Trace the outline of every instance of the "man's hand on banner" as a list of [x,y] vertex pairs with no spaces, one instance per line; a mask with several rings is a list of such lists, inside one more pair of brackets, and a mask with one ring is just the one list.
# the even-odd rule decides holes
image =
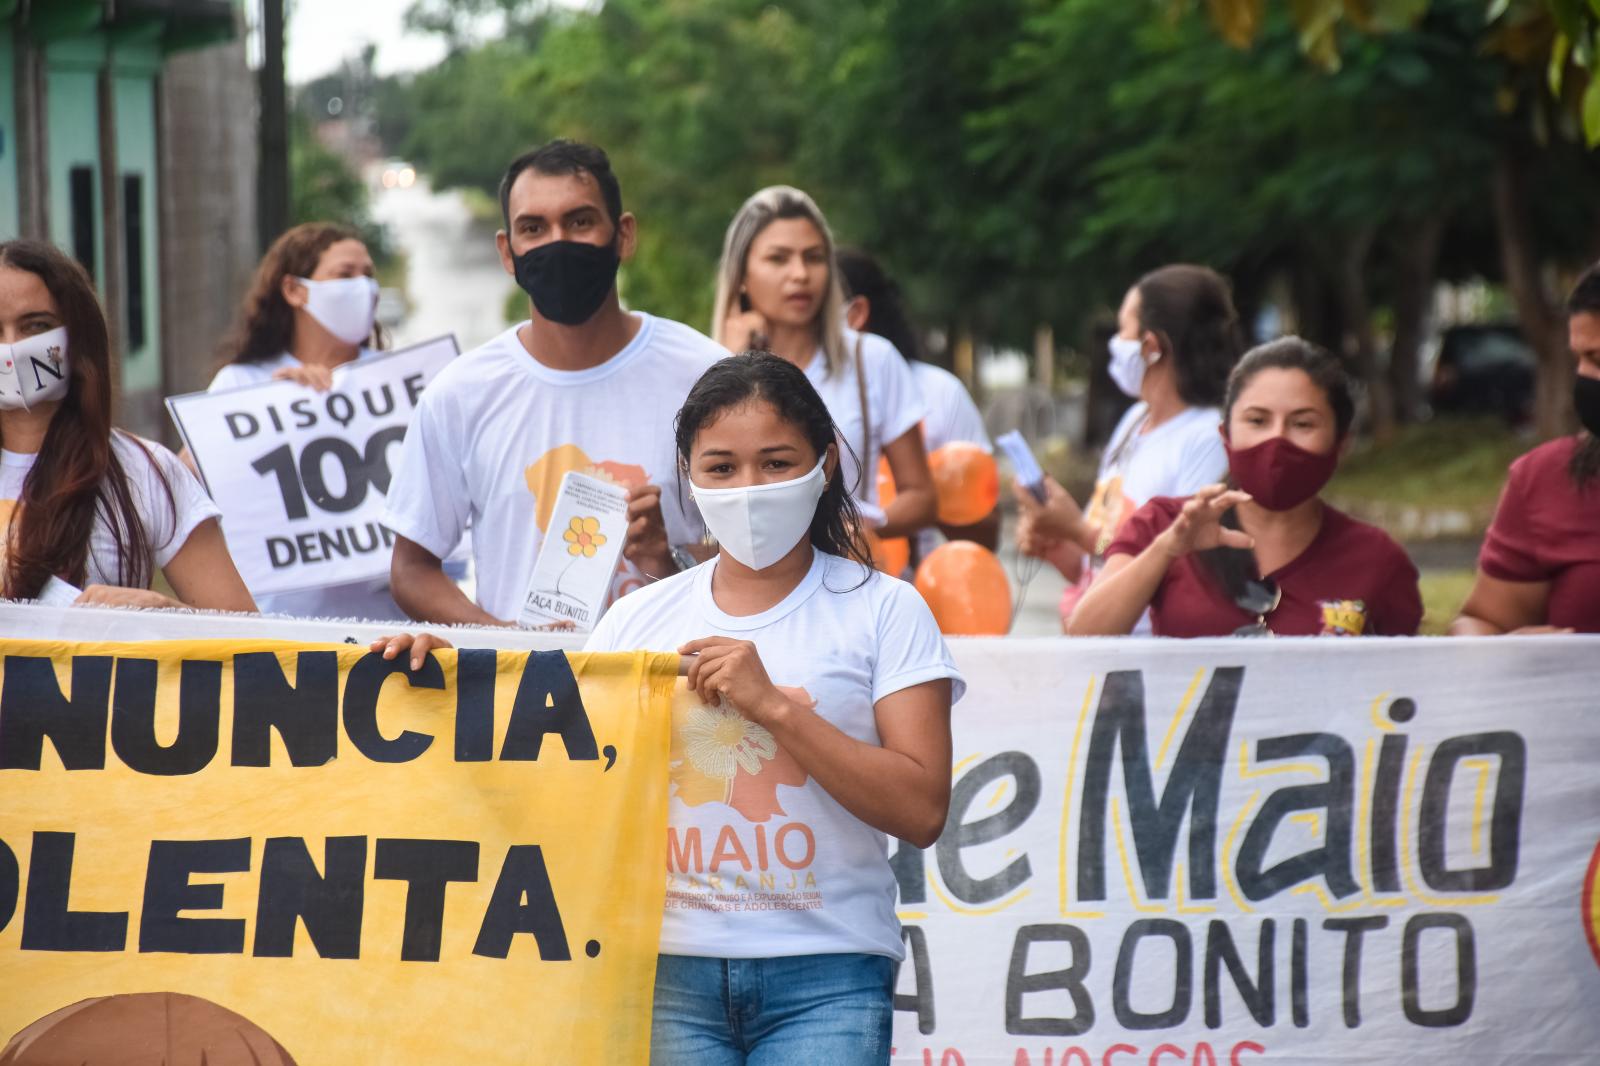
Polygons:
[[386,660],[393,660],[406,651],[411,651],[410,667],[412,671],[420,670],[427,656],[431,651],[452,648],[453,644],[443,637],[426,632],[415,634],[400,634],[392,636],[381,636],[368,645],[371,652],[382,652],[382,657]]

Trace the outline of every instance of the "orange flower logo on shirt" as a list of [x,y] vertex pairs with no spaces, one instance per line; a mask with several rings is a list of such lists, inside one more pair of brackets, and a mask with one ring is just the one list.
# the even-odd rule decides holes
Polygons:
[[[715,801],[729,805],[750,822],[765,822],[773,816],[786,814],[777,796],[778,785],[802,786],[809,775],[777,743],[768,730],[727,706],[692,703],[685,709],[680,706],[674,716],[669,770],[675,795],[691,808]],[[804,689],[780,687],[780,691],[814,707],[815,702]]]
[[599,532],[600,526],[599,518],[593,516],[575,517],[570,520],[569,527],[563,533],[563,538],[568,546],[568,554],[575,556],[594,557],[598,548],[606,543],[607,539],[605,535]]

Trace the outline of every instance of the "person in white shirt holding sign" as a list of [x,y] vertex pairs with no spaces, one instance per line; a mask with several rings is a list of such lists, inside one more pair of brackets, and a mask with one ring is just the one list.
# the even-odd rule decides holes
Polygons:
[[[840,428],[845,478],[869,526],[882,538],[910,536],[936,523],[937,500],[920,427],[926,408],[909,367],[887,338],[847,328],[842,284],[836,274],[833,236],[819,208],[805,192],[785,185],[757,191],[741,208],[726,231],[713,310],[714,338],[731,350],[768,349],[797,365],[823,398]],[[878,456],[885,456],[896,486],[895,499],[884,509],[877,505]]]
[[[506,228],[496,236],[503,266],[530,296],[530,319],[454,361],[429,384],[409,427],[388,493],[384,521],[397,535],[390,578],[396,600],[415,620],[447,623],[512,624],[523,608],[540,546],[549,529],[563,475],[573,470],[629,489],[628,527],[622,562],[611,588],[613,599],[693,563],[684,546],[698,545],[703,530],[679,496],[658,487],[673,471],[671,417],[698,376],[725,352],[688,326],[621,307],[616,280],[619,264],[633,254],[638,223],[622,209],[621,191],[604,152],[591,146],[555,140],[512,161],[499,190]],[[439,568],[470,523],[477,578],[477,603],[471,602]]]
[[[113,428],[112,365],[106,321],[92,283],[82,267],[51,245],[27,240],[0,242],[0,527],[0,594],[7,598],[64,603],[254,611],[254,605],[230,557],[218,521],[219,513],[193,475],[164,447]],[[176,600],[149,588],[158,567],[176,594]]]
[[[265,253],[241,306],[237,322],[222,347],[228,362],[220,368],[207,388],[210,393],[275,380],[288,380],[322,393],[332,388],[336,371],[379,352],[386,342],[375,315],[379,291],[372,257],[355,228],[336,223],[314,222],[298,225],[282,234]],[[386,580],[288,592],[255,594],[262,611],[298,617],[354,617],[388,621],[406,618],[392,600]]]
[[[888,1062],[895,964],[904,955],[886,846],[889,834],[927,848],[944,826],[950,791],[950,709],[965,687],[929,609],[910,584],[872,570],[842,470],[834,422],[804,372],[770,353],[748,353],[721,361],[696,384],[677,419],[676,440],[682,468],[720,552],[713,560],[616,603],[591,636],[585,650],[672,649],[695,656],[687,681],[701,701],[674,722],[668,892],[656,986],[651,1062],[668,1066],[755,1061],[873,1065]],[[745,854],[714,872],[704,864],[731,841]]]

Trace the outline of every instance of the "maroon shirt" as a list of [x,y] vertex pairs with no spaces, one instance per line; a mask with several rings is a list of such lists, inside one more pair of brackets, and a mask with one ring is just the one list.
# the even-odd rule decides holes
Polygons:
[[1582,632],[1600,632],[1600,482],[1589,483],[1580,493],[1568,473],[1569,464],[1580,443],[1580,437],[1570,436],[1541,445],[1514,462],[1479,557],[1480,570],[1495,579],[1518,582],[1549,582],[1551,586],[1546,621],[1551,626],[1569,627]]
[[[1278,636],[1352,635],[1415,635],[1423,614],[1417,571],[1404,550],[1383,531],[1324,504],[1322,526],[1302,554],[1267,576],[1281,589],[1280,605],[1265,618],[1269,629]],[[1197,554],[1191,553],[1172,562],[1150,605],[1153,630],[1157,636],[1182,637],[1225,636],[1257,620],[1234,603]],[[1105,554],[1139,554],[1176,519],[1186,499],[1157,496],[1131,516]]]

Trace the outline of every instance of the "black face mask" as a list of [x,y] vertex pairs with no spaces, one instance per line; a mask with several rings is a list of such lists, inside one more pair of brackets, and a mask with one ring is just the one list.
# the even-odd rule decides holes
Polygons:
[[1583,427],[1592,435],[1600,438],[1600,380],[1580,375],[1576,377],[1574,388],[1574,404],[1578,418]]
[[539,314],[549,321],[570,326],[584,323],[597,312],[614,285],[620,262],[618,251],[614,245],[599,246],[575,241],[553,241],[535,247],[514,258],[515,277],[520,287],[527,292]]

